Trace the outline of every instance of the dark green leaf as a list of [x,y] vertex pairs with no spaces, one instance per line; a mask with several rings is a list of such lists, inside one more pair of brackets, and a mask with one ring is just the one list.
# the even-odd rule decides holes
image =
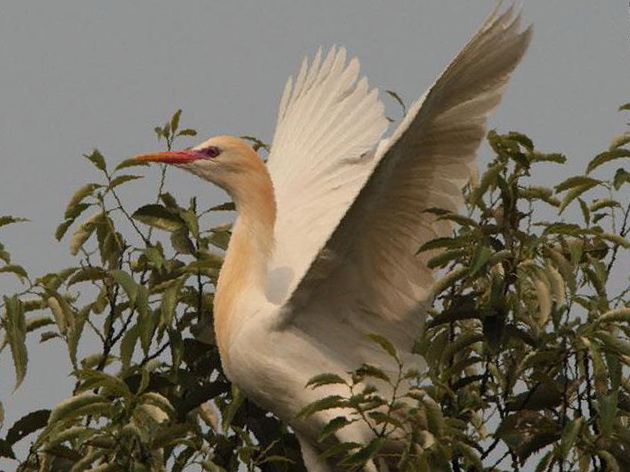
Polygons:
[[555,153],[546,154],[534,152],[530,158],[531,162],[552,162],[562,164],[566,162],[566,158],[563,154]]
[[493,254],[492,249],[484,245],[480,244],[476,248],[471,261],[470,265],[470,269],[469,273],[471,277],[475,276],[485,265],[489,261]]
[[575,199],[587,191],[598,185],[597,181],[596,183],[588,183],[581,185],[573,187],[569,190],[563,199],[559,208],[558,209],[559,213],[562,213],[565,208]]
[[11,297],[4,297],[5,311],[4,327],[6,332],[6,336],[11,352],[16,375],[16,381],[15,390],[20,386],[26,374],[27,369],[28,359],[26,344],[26,321],[22,303],[18,297],[15,295]]
[[619,190],[624,183],[630,183],[630,172],[628,172],[624,169],[621,168],[616,171],[613,181],[614,189]]
[[587,167],[587,174],[591,172],[598,167],[608,162],[621,158],[626,158],[630,157],[630,149],[616,149],[608,151],[599,154],[594,158],[590,161]]
[[496,432],[496,436],[504,441],[510,448],[514,452],[518,455],[522,463],[533,453],[559,439],[561,435],[558,425],[548,418],[537,412],[529,410],[523,410],[506,417],[501,423]]
[[75,391],[82,392],[93,390],[102,389],[103,394],[127,397],[131,396],[131,392],[127,384],[119,378],[101,371],[89,369],[82,369],[74,372],[74,374],[78,379],[82,381],[80,388]]
[[77,283],[88,281],[103,280],[107,275],[106,271],[99,267],[90,266],[82,267],[70,277],[67,281],[67,286],[69,287]]
[[340,429],[352,423],[346,418],[342,416],[338,416],[329,421],[327,425],[321,430],[318,438],[318,442],[322,442],[332,435],[336,433]]
[[74,222],[74,221],[75,220],[71,219],[63,222],[58,226],[55,232],[55,238],[59,241],[61,240],[69,228]]
[[18,222],[23,222],[28,220],[24,218],[15,217],[11,216],[0,216],[0,227]]
[[116,177],[112,180],[108,186],[109,190],[113,189],[118,186],[130,181],[140,179],[144,177],[136,175],[128,174],[123,174],[125,175],[120,175]]
[[141,166],[147,167],[150,165],[148,162],[135,160],[134,158],[130,158],[125,160],[124,160],[117,165],[115,169],[115,171],[121,170],[125,168]]
[[79,188],[74,194],[71,198],[66,207],[65,214],[65,219],[76,218],[81,211],[74,208],[81,203],[85,198],[93,194],[93,191],[103,186],[95,183],[88,183]]
[[138,209],[132,216],[135,219],[145,224],[170,232],[175,231],[184,227],[184,223],[177,213],[159,204],[149,204]]
[[375,333],[369,333],[365,336],[377,344],[393,358],[398,359],[398,354],[396,349],[394,345],[385,337]]
[[10,445],[12,445],[34,432],[45,427],[48,421],[50,414],[50,410],[43,409],[41,410],[34,411],[24,416],[13,424],[7,433],[6,440]]
[[92,153],[88,155],[88,154],[84,155],[84,157],[91,161],[95,166],[98,170],[105,171],[106,169],[106,165],[105,160],[101,153],[96,149],[94,149]]
[[355,377],[358,377],[362,379],[365,377],[377,378],[386,382],[390,382],[391,380],[387,374],[384,371],[373,365],[368,364],[364,364],[355,371]]
[[4,439],[0,439],[0,458],[4,457],[7,458],[12,459],[16,459],[16,457],[12,449],[10,444],[5,440]]
[[188,128],[181,130],[178,134],[178,136],[196,136],[197,134],[196,130]]
[[590,188],[601,183],[600,180],[585,176],[575,176],[567,179],[562,182],[555,187],[556,192],[561,192],[577,187],[588,186]]
[[188,232],[186,228],[182,228],[171,233],[170,239],[173,249],[177,252],[183,254],[195,254],[196,250],[195,246],[188,236]]
[[28,278],[27,272],[25,270],[22,266],[11,264],[12,265],[8,265],[1,267],[0,268],[0,273],[11,273],[16,275],[22,281]]
[[310,379],[306,385],[307,387],[309,386],[315,388],[325,385],[334,384],[346,384],[345,380],[339,376],[335,374],[329,373],[325,373],[316,376]]
[[317,412],[341,407],[345,404],[345,400],[341,396],[337,395],[331,395],[311,403],[304,407],[295,417],[302,418],[307,418]]
[[381,449],[385,443],[385,438],[374,438],[366,445],[362,447],[356,452],[343,459],[340,463],[342,465],[350,465],[354,466],[363,465],[368,461],[374,457]]
[[110,270],[109,274],[116,282],[119,285],[123,288],[131,304],[135,302],[138,291],[138,285],[130,274],[122,270]]
[[611,143],[609,150],[614,150],[619,148],[629,143],[630,143],[630,133],[624,133],[620,135],[615,137]]
[[173,115],[170,122],[170,129],[174,134],[177,130],[179,126],[180,118],[182,113],[182,109],[178,109]]

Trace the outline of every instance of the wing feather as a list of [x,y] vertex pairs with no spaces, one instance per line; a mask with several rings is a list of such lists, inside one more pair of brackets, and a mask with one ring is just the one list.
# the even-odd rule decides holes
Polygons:
[[320,48],[310,65],[304,60],[295,80],[289,78],[281,100],[277,125],[268,164],[276,198],[277,216],[274,230],[275,246],[268,285],[268,295],[271,300],[279,303],[294,289],[362,188],[376,163],[373,151],[388,124],[376,90],[370,90],[367,80],[359,78],[360,67],[357,59],[346,61],[346,49],[333,47],[324,58]]
[[[387,335],[402,351],[409,351],[424,322],[425,309],[431,301],[432,272],[426,266],[426,255],[415,256],[417,249],[426,241],[451,234],[451,224],[423,211],[434,206],[457,212],[463,202],[462,190],[474,169],[476,152],[484,135],[487,116],[498,104],[512,72],[523,57],[531,37],[531,28],[521,31],[520,18],[511,7],[500,15],[496,9],[426,94],[412,106],[391,139],[381,141],[371,162],[376,161],[365,184],[286,303],[284,313],[291,322],[314,337],[323,335],[334,326],[344,331],[346,342],[355,347],[344,350],[354,364],[367,361],[360,356],[365,331]],[[328,204],[327,195],[316,193]]]

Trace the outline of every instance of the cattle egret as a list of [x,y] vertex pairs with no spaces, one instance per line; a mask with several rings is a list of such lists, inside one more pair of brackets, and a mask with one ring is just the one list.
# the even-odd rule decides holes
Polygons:
[[[366,78],[359,78],[358,60],[346,61],[345,49],[333,47],[325,56],[319,51],[310,64],[305,60],[295,80],[289,78],[282,96],[273,143],[266,166],[253,149],[239,138],[218,135],[189,150],[143,154],[134,159],[173,164],[225,189],[233,199],[238,214],[216,288],[213,324],[225,374],[259,405],[291,424],[299,439],[307,468],[312,472],[336,471],[334,463],[317,456],[324,446],[316,441],[321,428],[343,411],[322,411],[304,419],[295,416],[304,406],[327,395],[347,393],[337,384],[318,389],[304,388],[309,379],[321,373],[345,374],[368,362],[390,372],[398,370],[391,360],[365,333],[376,333],[392,341],[409,366],[422,366],[422,360],[410,352],[422,329],[427,307],[431,304],[433,277],[424,255],[415,255],[419,246],[433,238],[450,235],[451,226],[423,209],[437,207],[456,212],[463,202],[461,191],[474,170],[476,152],[484,135],[487,116],[498,105],[510,76],[527,49],[532,29],[520,27],[520,16],[511,7],[502,13],[496,9],[423,97],[415,102],[390,138],[380,139],[389,124],[376,90],[370,90]],[[370,428],[360,421],[336,431],[334,441],[365,443],[373,438]]]

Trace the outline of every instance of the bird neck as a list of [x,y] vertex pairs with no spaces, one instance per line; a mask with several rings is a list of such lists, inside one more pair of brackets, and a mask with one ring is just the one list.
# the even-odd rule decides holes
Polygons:
[[272,183],[265,167],[263,172],[254,177],[244,185],[239,185],[239,190],[229,192],[234,200],[238,215],[232,233],[217,285],[214,304],[214,319],[216,339],[224,362],[228,360],[227,350],[231,338],[241,324],[247,321],[249,310],[243,310],[242,300],[255,302],[264,298],[268,264],[273,247],[273,235],[276,212],[275,200]]

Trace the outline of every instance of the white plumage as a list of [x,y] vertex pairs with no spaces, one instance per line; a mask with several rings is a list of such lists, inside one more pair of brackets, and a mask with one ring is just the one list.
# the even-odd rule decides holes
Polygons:
[[[473,172],[476,151],[484,135],[487,116],[499,102],[510,75],[526,51],[532,29],[520,30],[520,18],[511,8],[500,15],[496,10],[421,99],[414,103],[390,139],[380,140],[388,125],[376,90],[369,90],[366,78],[359,78],[358,60],[346,61],[346,50],[333,48],[324,57],[320,49],[310,65],[305,60],[295,80],[289,79],[282,97],[273,144],[266,168],[252,150],[237,138],[215,137],[188,151],[142,155],[138,159],[171,162],[225,188],[234,199],[239,213],[219,281],[215,301],[215,329],[224,368],[229,378],[258,403],[292,425],[300,441],[307,466],[311,472],[335,471],[334,465],[319,459],[318,432],[330,419],[345,412],[327,411],[297,420],[295,414],[308,403],[336,392],[337,386],[314,390],[304,388],[307,380],[326,371],[342,375],[368,362],[392,371],[391,362],[364,334],[372,332],[389,338],[411,366],[422,367],[422,360],[411,354],[412,343],[419,337],[432,296],[433,275],[426,265],[425,256],[414,255],[423,242],[450,234],[451,225],[422,210],[433,207],[456,211],[462,204],[461,190]],[[334,440],[366,442],[373,436],[367,425],[358,422],[338,431]]]

